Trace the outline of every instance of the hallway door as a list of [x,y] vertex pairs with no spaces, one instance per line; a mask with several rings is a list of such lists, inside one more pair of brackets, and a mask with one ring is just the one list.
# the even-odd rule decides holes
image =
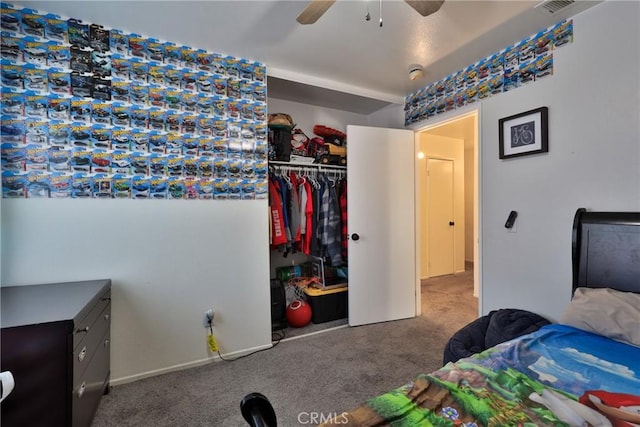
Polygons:
[[427,162],[427,193],[429,266],[429,277],[445,275],[454,273],[454,215],[453,176],[454,164],[452,160],[429,158]]

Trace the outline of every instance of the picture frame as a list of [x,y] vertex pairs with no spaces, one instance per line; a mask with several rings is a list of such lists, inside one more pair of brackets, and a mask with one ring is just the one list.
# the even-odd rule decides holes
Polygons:
[[500,119],[499,120],[499,158],[504,159],[540,153],[548,152],[548,107],[541,107]]

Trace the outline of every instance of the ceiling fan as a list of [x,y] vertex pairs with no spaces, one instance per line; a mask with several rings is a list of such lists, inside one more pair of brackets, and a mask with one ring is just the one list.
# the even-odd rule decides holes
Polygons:
[[[308,6],[303,10],[297,18],[298,23],[306,25],[315,23],[333,4],[336,0],[312,0]],[[421,15],[425,17],[438,11],[444,2],[444,0],[404,0],[408,4]]]

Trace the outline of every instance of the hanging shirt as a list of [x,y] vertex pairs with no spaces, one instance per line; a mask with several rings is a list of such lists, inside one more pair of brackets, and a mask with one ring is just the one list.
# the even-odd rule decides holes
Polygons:
[[322,253],[320,245],[320,207],[323,182],[315,180],[312,193],[313,210],[314,212],[312,219],[312,233],[310,245],[310,254],[318,257],[322,256]]
[[347,182],[345,178],[341,180],[339,200],[341,219],[341,226],[342,248],[342,252],[343,262],[347,263],[348,257],[348,229],[347,200]]
[[287,183],[282,177],[278,177],[277,181],[279,185],[280,195],[282,201],[283,207],[283,220],[285,232],[286,233],[287,243],[281,247],[281,251],[283,252],[283,256],[287,256],[290,251],[291,243],[291,236],[289,216],[290,208],[289,204],[288,189]]
[[340,217],[337,195],[334,185],[330,180],[325,177],[325,184],[321,199],[320,236],[320,242],[323,246],[324,250],[324,254],[331,262],[332,266],[337,267],[342,265]]
[[299,203],[300,225],[300,232],[301,236],[306,234],[306,225],[307,227],[306,219],[306,215],[307,193],[305,187],[306,179],[301,178],[298,184],[298,197]]
[[303,241],[302,249],[304,253],[308,255],[311,254],[311,242],[315,234],[313,230],[314,223],[313,218],[314,216],[313,187],[307,180],[304,185],[305,188],[306,198],[305,212],[306,216],[306,232]]
[[284,223],[282,201],[279,193],[276,187],[276,182],[269,178],[269,185],[268,183],[270,199],[269,201],[270,209],[271,237],[271,244],[274,246],[279,246],[287,243],[287,240]]
[[300,205],[298,193],[298,181],[297,177],[293,172],[289,176],[291,184],[289,195],[290,208],[289,212],[290,216],[290,227],[291,233],[292,247],[295,253],[296,243],[300,241],[300,224],[301,220],[300,215]]

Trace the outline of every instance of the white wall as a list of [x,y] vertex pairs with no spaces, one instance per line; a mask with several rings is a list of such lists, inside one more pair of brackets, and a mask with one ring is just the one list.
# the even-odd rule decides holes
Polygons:
[[[640,210],[640,143],[639,118],[640,39],[638,21],[640,2],[603,2],[574,18],[575,41],[554,52],[554,76],[483,102],[481,118],[481,163],[482,290],[483,312],[506,307],[517,307],[531,310],[557,320],[571,296],[571,225],[576,208],[584,207],[592,210]],[[549,107],[549,153],[506,160],[498,160],[498,122],[500,118],[542,106]],[[516,234],[507,232],[503,225],[511,209],[519,212]]]
[[[571,295],[571,228],[575,211],[582,206],[592,210],[640,210],[640,30],[638,24],[640,2],[612,1],[602,3],[574,17],[574,42],[554,51],[554,76],[485,100],[478,104],[480,132],[480,196],[481,289],[480,302],[482,315],[494,309],[511,307],[531,310],[554,320],[559,318]],[[498,119],[542,106],[549,107],[549,153],[504,160],[498,159]],[[515,233],[506,232],[504,223],[511,209],[519,212]],[[465,114],[465,110],[442,115],[443,121]],[[431,123],[427,121],[410,126],[417,130]]]
[[368,125],[373,127],[396,128],[403,128],[404,120],[404,105],[395,104],[391,104],[373,113],[368,116]]
[[270,305],[268,274],[268,208],[266,200],[246,201],[102,200],[28,199],[24,200],[2,200],[2,286],[21,285],[104,278],[112,278],[111,377],[115,384],[182,367],[192,366],[212,360],[206,346],[203,318],[207,308],[215,310],[215,331],[222,354],[226,354],[271,346]]
[[464,215],[465,221],[465,255],[464,253],[465,262],[474,262],[474,234],[474,195],[476,176],[474,153],[475,151],[475,147],[466,147],[465,144],[464,157],[464,179],[465,183],[464,187],[465,191],[464,198],[464,207],[465,211]]

